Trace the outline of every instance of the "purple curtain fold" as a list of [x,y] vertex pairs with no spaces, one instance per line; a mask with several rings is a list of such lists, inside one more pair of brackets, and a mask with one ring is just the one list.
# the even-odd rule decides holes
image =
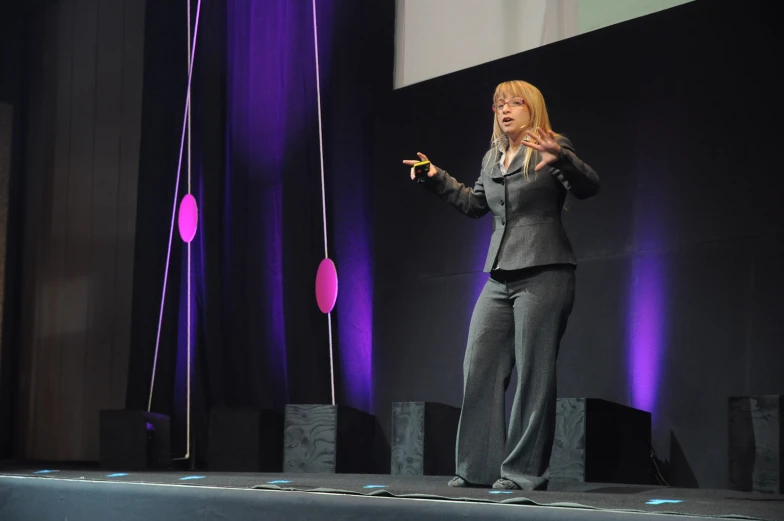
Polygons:
[[[215,407],[246,407],[282,410],[286,403],[330,403],[328,318],[318,310],[315,297],[315,274],[324,254],[317,95],[312,2],[303,0],[205,2],[194,69],[193,102],[193,192],[199,206],[199,229],[191,247],[191,334],[194,371],[192,401],[195,438],[207,438],[209,411]],[[378,58],[372,46],[357,46],[376,30],[364,26],[373,14],[356,10],[356,3],[319,0],[317,7],[327,221],[329,254],[338,267],[340,289],[333,317],[334,360],[338,402],[372,413],[373,277],[370,168],[372,164],[374,104],[383,75],[372,73],[391,63],[391,54],[370,68],[359,65]],[[173,400],[175,452],[184,445],[187,326],[187,247],[178,240],[174,294],[179,297]],[[180,198],[187,192],[184,169]],[[362,25],[364,33],[352,30]]]

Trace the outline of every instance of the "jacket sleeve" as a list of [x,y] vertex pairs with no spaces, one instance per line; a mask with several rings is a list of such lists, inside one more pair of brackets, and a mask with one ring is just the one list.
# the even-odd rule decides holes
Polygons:
[[559,158],[549,165],[553,174],[563,185],[572,194],[579,199],[584,199],[597,194],[600,188],[599,177],[597,173],[587,164],[578,157],[570,140],[562,136],[558,136],[557,141],[561,147],[561,154]]
[[433,165],[437,172],[432,178],[423,178],[417,181],[422,184],[430,191],[469,217],[478,218],[488,213],[489,209],[486,198],[481,172],[473,187],[468,187],[464,184],[459,182],[445,171]]

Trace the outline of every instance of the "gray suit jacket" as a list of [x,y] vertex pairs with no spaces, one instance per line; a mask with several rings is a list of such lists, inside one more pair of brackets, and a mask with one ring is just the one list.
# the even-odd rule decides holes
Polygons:
[[503,175],[493,150],[488,151],[483,158],[481,172],[473,188],[467,187],[439,168],[433,177],[418,180],[427,188],[468,216],[478,218],[489,212],[493,213],[493,231],[484,268],[485,273],[493,269],[512,270],[550,264],[577,264],[576,257],[562,224],[561,213],[568,191],[581,200],[599,192],[599,177],[593,169],[577,157],[571,142],[561,135],[557,139],[562,149],[562,154],[557,160],[538,172],[533,170],[538,161],[538,152],[532,158],[527,179],[522,172],[524,149],[515,156],[509,166],[507,174]]

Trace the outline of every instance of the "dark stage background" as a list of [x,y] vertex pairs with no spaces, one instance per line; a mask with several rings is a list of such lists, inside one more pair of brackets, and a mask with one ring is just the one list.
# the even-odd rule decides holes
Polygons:
[[[331,403],[327,317],[318,310],[315,298],[315,274],[324,254],[313,16],[311,1],[256,2],[248,0],[202,0],[193,82],[193,141],[192,188],[200,208],[199,231],[192,245],[192,342],[195,347],[194,420],[198,462],[205,463],[209,411],[216,407],[264,407],[282,412],[286,403]],[[373,132],[379,96],[391,90],[394,36],[394,2],[318,1],[318,30],[329,255],[341,268],[341,295],[333,316],[337,401],[368,411],[371,407],[372,258],[370,222]],[[146,409],[155,346],[181,134],[185,86],[185,5],[149,3],[146,22],[145,91],[139,189],[139,215],[135,264],[134,322],[127,401],[128,409]],[[173,452],[185,454],[185,379],[187,336],[187,256],[176,229],[169,270],[153,410],[173,414]],[[183,161],[179,198],[187,192],[186,165]],[[191,4],[194,22],[198,5]]]
[[0,364],[0,458],[51,460],[93,460],[98,458],[98,410],[124,405],[130,342],[139,140],[141,117],[145,3],[128,0],[36,0],[21,2],[7,0],[0,2],[0,100],[12,104],[14,112],[2,345]]
[[[18,231],[18,206],[21,176],[12,176],[12,171],[19,169],[22,152],[22,142],[19,138],[22,119],[18,114],[23,96],[23,81],[24,61],[21,53],[14,52],[27,34],[27,28],[15,22],[18,10],[6,8],[0,11],[4,16],[0,17],[0,104],[4,104],[3,123],[7,142],[0,143],[0,147],[5,151],[0,167],[3,171],[4,188],[0,188],[7,198],[6,219],[7,226],[0,234],[4,238],[0,254],[0,265],[5,264],[5,273],[12,274],[17,273],[20,256],[11,253],[19,250],[20,239]],[[16,377],[17,350],[13,348],[15,339],[15,328],[11,326],[19,319],[13,304],[17,299],[19,288],[12,276],[4,276],[0,321],[0,426],[12,425],[14,421],[14,392]],[[6,458],[10,456],[13,437],[10,428],[0,428],[0,458]]]
[[[333,317],[338,401],[377,415],[377,472],[388,471],[391,402],[419,399],[460,405],[462,359],[472,306],[487,276],[481,273],[491,222],[464,218],[410,181],[402,161],[420,151],[461,180],[472,185],[491,136],[491,95],[497,82],[515,78],[531,81],[544,92],[555,129],[571,137],[579,155],[600,173],[603,191],[595,198],[571,204],[564,220],[580,260],[576,303],[559,362],[559,396],[603,398],[653,411],[654,446],[674,486],[727,487],[727,397],[784,392],[781,376],[784,311],[778,299],[782,288],[781,179],[777,157],[782,109],[774,77],[781,37],[774,35],[772,3],[701,0],[393,92],[394,1],[319,0],[319,51],[330,255],[338,266],[341,288]],[[9,241],[0,378],[0,450],[4,456],[94,460],[98,409],[110,405],[146,410],[174,195],[187,76],[185,2],[64,0],[4,32],[0,94],[15,107]],[[327,320],[316,308],[313,278],[324,255],[311,1],[203,0],[193,81],[192,190],[200,205],[200,229],[192,245],[192,338],[195,347],[194,418],[198,461],[203,464],[208,412],[216,406],[282,408],[287,403],[330,403]],[[153,411],[173,414],[173,451],[184,452],[184,392],[187,292],[186,250],[174,232]],[[70,279],[98,280],[79,294],[78,307],[67,297]],[[39,363],[36,407],[28,406],[35,383],[26,361]],[[73,193],[66,200],[53,196],[70,181]],[[184,162],[178,201],[187,191]],[[109,355],[114,373],[97,370]],[[85,50],[92,61],[70,61]],[[19,411],[36,412],[37,424]],[[28,61],[11,51],[22,46]],[[112,322],[95,319],[109,312]]]
[[389,403],[400,400],[430,400],[460,405],[462,360],[472,306],[487,276],[481,273],[492,221],[467,219],[410,181],[401,161],[421,152],[463,182],[473,186],[492,133],[491,99],[495,84],[511,78],[526,79],[545,94],[554,128],[572,138],[579,156],[599,171],[602,192],[592,199],[571,203],[564,221],[579,258],[576,305],[564,339],[558,369],[559,397],[597,397],[652,411],[654,446],[660,458],[667,460],[672,485],[726,488],[727,484],[727,396],[783,392],[784,307],[780,303],[783,212],[779,199],[784,185],[777,159],[783,115],[778,87],[771,77],[782,45],[766,2],[699,1],[398,90],[382,106],[375,173],[375,282],[374,331],[375,411],[388,434]]

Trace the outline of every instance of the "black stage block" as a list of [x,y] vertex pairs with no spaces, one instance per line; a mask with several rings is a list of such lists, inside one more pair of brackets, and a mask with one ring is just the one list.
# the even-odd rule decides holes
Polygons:
[[327,473],[372,473],[372,451],[375,428],[375,418],[371,415],[346,406],[321,405],[317,404],[286,405],[284,425],[284,472]]
[[453,475],[455,471],[455,445],[460,409],[443,404],[430,402],[394,402],[392,409],[391,475],[438,475],[442,476]]
[[170,420],[168,416],[145,411],[123,410],[101,410],[100,415],[100,447],[99,451],[100,467],[108,469],[133,470],[156,469],[167,469],[171,461],[170,440]]
[[556,431],[550,466],[550,478],[569,481],[638,484],[653,484],[650,456],[651,444],[651,417],[650,413],[603,400],[587,398],[561,398],[557,400]]
[[209,470],[247,472],[278,472],[282,471],[283,453],[283,416],[272,410],[217,408],[210,411],[208,466]]
[[781,395],[765,395],[767,396],[729,397],[729,488],[733,490],[777,494],[784,493],[782,485],[784,478],[784,401]]

